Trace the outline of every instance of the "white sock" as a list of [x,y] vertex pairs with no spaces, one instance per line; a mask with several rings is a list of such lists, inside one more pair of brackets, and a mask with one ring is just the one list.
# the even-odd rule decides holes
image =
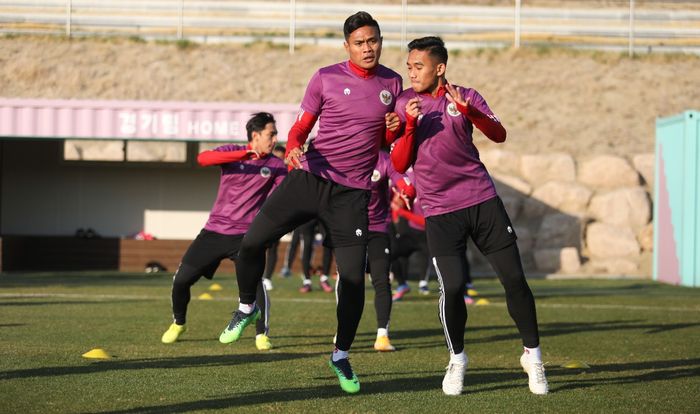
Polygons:
[[304,286],[308,285],[312,285],[312,283],[311,279],[303,279],[303,284]]
[[339,360],[348,358],[348,351],[343,351],[336,348],[332,354],[332,359],[334,362],[339,361]]
[[252,313],[255,307],[255,302],[251,304],[246,304],[240,303],[239,306],[239,311],[248,314]]
[[325,274],[320,276],[320,281],[323,282],[324,282],[328,281],[329,277]]
[[419,283],[419,287],[426,287],[428,286],[428,282],[424,280],[421,280]]
[[377,331],[377,338],[381,337],[382,336],[388,336],[388,330],[385,328],[378,328]]
[[542,362],[541,351],[541,350],[539,346],[535,348],[530,348],[524,347],[524,352],[529,360],[535,362]]
[[467,357],[464,351],[460,352],[462,353],[456,354],[450,354],[450,363],[453,363],[461,365],[466,365],[467,361]]

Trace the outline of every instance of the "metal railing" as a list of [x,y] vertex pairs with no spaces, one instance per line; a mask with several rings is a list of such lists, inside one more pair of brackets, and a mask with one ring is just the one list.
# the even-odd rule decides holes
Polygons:
[[402,0],[389,4],[302,3],[294,0],[259,2],[228,0],[213,1],[195,0],[0,0],[0,33],[62,34],[68,36],[135,36],[151,39],[177,40],[182,39],[199,42],[249,42],[260,40],[289,45],[292,54],[296,45],[304,43],[337,43],[342,34],[342,23],[347,16],[361,9],[370,12],[380,21],[386,45],[405,45],[408,38],[432,34],[442,36],[451,49],[494,46],[503,47],[539,44],[604,49],[626,50],[630,54],[643,51],[666,51],[700,53],[700,7],[683,8],[683,1],[677,1],[672,9],[659,2],[657,7],[636,8],[634,0],[619,0],[611,7],[585,8],[545,8],[528,6],[528,0],[513,0],[513,7],[495,7],[460,5],[418,5]]

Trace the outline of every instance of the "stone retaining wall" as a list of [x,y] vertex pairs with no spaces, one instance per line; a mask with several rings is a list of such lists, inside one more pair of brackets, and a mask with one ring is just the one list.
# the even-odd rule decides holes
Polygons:
[[[592,156],[575,159],[569,154],[561,153],[520,155],[506,150],[485,150],[480,155],[494,180],[515,227],[524,264],[528,271],[542,273],[634,275],[650,276],[653,244],[652,206],[654,154],[637,154],[627,158],[609,155]],[[469,256],[475,270],[488,270],[489,266],[473,245],[470,245]]]

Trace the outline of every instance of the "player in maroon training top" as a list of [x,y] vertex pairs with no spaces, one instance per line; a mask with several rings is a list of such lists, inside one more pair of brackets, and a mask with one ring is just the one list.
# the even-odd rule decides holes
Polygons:
[[391,163],[388,153],[380,151],[377,164],[374,170],[371,180],[372,185],[369,207],[369,230],[367,256],[372,283],[375,290],[375,298],[374,302],[377,319],[377,335],[374,346],[376,351],[394,351],[395,347],[390,343],[389,334],[389,326],[392,303],[389,274],[392,257],[390,234],[391,219],[390,202],[393,192],[390,186],[397,187],[393,189],[408,198],[413,198],[415,194],[415,189],[408,178],[396,172]]
[[490,176],[480,159],[472,138],[474,125],[494,142],[504,142],[507,132],[476,90],[449,84],[446,79],[447,51],[439,37],[426,37],[410,42],[407,65],[412,88],[405,90],[397,101],[398,114],[406,124],[404,136],[395,143],[391,160],[399,173],[413,164],[418,197],[425,212],[428,246],[441,286],[439,313],[451,357],[443,383],[443,392],[451,396],[462,393],[464,374],[468,360],[464,350],[464,333],[466,325],[466,307],[463,299],[466,239],[470,237],[489,261],[505,289],[508,310],[520,333],[524,347],[520,362],[529,377],[529,389],[536,394],[547,394],[548,387],[542,362],[534,298],[526,281],[517,245],[515,232]]
[[[339,276],[337,314],[338,321],[336,346],[329,363],[339,380],[342,389],[349,393],[359,392],[360,384],[349,363],[348,352],[354,339],[364,306],[364,277],[368,228],[368,206],[371,180],[381,143],[392,137],[386,130],[395,131],[399,124],[394,108],[395,100],[402,88],[402,79],[398,74],[379,64],[382,40],[378,23],[367,12],[358,12],[347,19],[344,24],[345,46],[349,60],[320,69],[314,74],[307,87],[299,115],[288,136],[286,159],[293,169],[277,190],[272,193],[254,220],[241,245],[239,259],[236,263],[241,305],[219,338],[223,342],[233,342],[239,338],[244,328],[253,320],[258,311],[255,302],[255,292],[265,265],[265,246],[310,219],[317,218],[326,230],[325,244],[334,249]],[[318,134],[304,150],[304,145],[314,124],[320,119]]]
[[[186,252],[173,278],[172,295],[173,322],[162,338],[163,343],[174,343],[186,329],[186,314],[190,296],[190,287],[203,276],[211,279],[223,259],[228,258],[235,261],[244,235],[267,196],[286,176],[287,170],[282,160],[270,154],[276,141],[277,132],[274,117],[268,113],[262,112],[253,115],[246,125],[249,144],[245,146],[232,144],[221,146],[212,151],[205,151],[199,154],[198,161],[201,166],[212,166],[217,165],[221,167],[221,177],[217,197],[206,224]],[[268,337],[269,301],[261,282],[256,286],[256,294],[260,303],[263,317],[257,324],[256,346],[261,350],[271,349],[271,345]]]

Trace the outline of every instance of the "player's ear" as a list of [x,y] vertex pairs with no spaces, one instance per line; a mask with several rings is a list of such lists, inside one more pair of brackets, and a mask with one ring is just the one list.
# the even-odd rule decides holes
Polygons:
[[444,63],[439,63],[436,68],[437,75],[440,77],[444,76],[446,72],[446,64]]

